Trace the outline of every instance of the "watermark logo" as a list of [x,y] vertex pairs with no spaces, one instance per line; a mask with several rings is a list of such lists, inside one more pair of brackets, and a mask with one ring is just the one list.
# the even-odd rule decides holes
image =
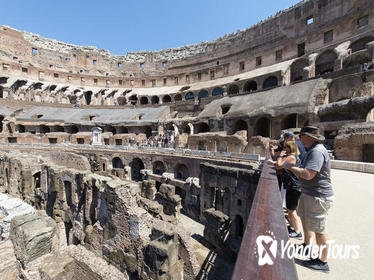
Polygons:
[[258,265],[261,266],[267,264],[272,266],[276,257],[278,243],[273,233],[271,232],[267,232],[270,233],[266,235],[262,235],[258,236],[256,240],[257,252],[255,250],[255,253],[258,257]]
[[[258,266],[269,265],[273,265],[276,259],[279,258],[283,259],[286,258],[292,259],[298,257],[315,259],[316,258],[321,258],[323,250],[328,249],[328,258],[337,259],[346,259],[350,258],[354,259],[358,259],[360,246],[358,245],[344,245],[338,244],[333,240],[327,241],[326,245],[310,245],[306,246],[301,244],[292,244],[290,240],[277,240],[272,232],[268,231],[263,235],[258,236],[256,240],[256,245],[254,249],[254,253],[258,259]],[[277,256],[278,245],[281,253]]]

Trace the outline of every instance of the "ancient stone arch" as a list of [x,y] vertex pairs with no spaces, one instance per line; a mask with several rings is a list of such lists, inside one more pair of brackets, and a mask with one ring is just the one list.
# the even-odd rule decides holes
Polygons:
[[228,88],[227,92],[229,96],[230,95],[234,95],[239,93],[239,86],[235,84],[231,84]]
[[249,92],[256,91],[258,87],[257,84],[258,83],[254,80],[250,80],[252,81],[248,81],[244,84],[243,91],[244,92]]
[[296,114],[290,114],[286,116],[282,119],[281,126],[281,128],[282,130],[291,128],[295,128],[299,126],[297,126],[298,119],[298,115]]
[[180,94],[176,94],[174,97],[174,101],[177,102],[178,101],[182,101],[182,95]]
[[88,91],[84,92],[84,94],[85,100],[87,105],[90,105],[91,104],[92,96],[92,91]]
[[364,50],[367,48],[367,44],[374,41],[374,37],[372,36],[366,36],[357,40],[356,40],[350,44],[349,49],[351,49],[351,52],[354,53],[359,51]]
[[128,98],[130,99],[128,99],[130,104],[135,105],[137,104],[138,100],[138,99],[137,95],[133,95]]
[[114,157],[112,160],[112,167],[115,168],[123,169],[124,167],[122,160],[122,159],[118,157]]
[[200,90],[198,96],[199,100],[202,100],[200,99],[205,98],[209,96],[208,91],[204,89],[202,90]]
[[306,69],[309,65],[309,60],[305,58],[295,60],[291,65],[290,68],[291,75],[290,79],[291,83],[298,81],[304,80],[308,78],[309,76],[309,71]]
[[241,120],[237,120],[234,122],[233,129],[233,134],[234,134],[239,131],[246,131],[247,133],[248,129],[248,125],[246,121],[239,119]]
[[222,87],[217,87],[215,88],[214,88],[212,92],[212,96],[224,95],[223,94],[224,91]]
[[195,96],[193,92],[188,92],[185,96],[185,100],[190,100],[195,99]]
[[254,130],[254,136],[258,136],[269,137],[271,136],[271,120],[267,117],[260,117],[256,122]]
[[48,126],[44,125],[40,125],[39,129],[40,133],[45,134],[50,132],[50,128]]
[[326,51],[317,56],[315,64],[315,76],[317,76],[325,74],[334,71],[335,63],[336,60],[338,56],[337,55],[334,50],[326,50]]
[[262,88],[264,89],[268,88],[272,88],[278,86],[278,78],[275,76],[271,76],[269,77],[264,80]]
[[145,96],[144,96],[140,98],[140,103],[141,105],[145,105],[149,103],[149,101],[147,97]]
[[165,95],[164,97],[163,95],[162,102],[165,103],[170,103],[171,102],[171,98],[170,95]]
[[152,96],[151,101],[152,104],[159,104],[160,100],[158,96]]
[[187,166],[184,164],[180,163],[176,165],[174,169],[174,176],[176,179],[183,180],[183,181],[187,179],[190,175],[189,174],[189,170]]
[[135,158],[131,161],[130,165],[131,169],[131,179],[134,181],[139,181],[142,179],[140,171],[143,169],[144,169],[144,165],[143,161],[139,158]]
[[209,125],[206,123],[198,123],[194,125],[194,134],[202,133],[207,132],[211,131],[210,130]]
[[65,126],[65,130],[67,133],[74,134],[78,133],[79,131],[78,127],[76,125],[72,125],[70,126]]
[[165,164],[161,161],[155,161],[153,164],[153,174],[161,175],[166,171]]

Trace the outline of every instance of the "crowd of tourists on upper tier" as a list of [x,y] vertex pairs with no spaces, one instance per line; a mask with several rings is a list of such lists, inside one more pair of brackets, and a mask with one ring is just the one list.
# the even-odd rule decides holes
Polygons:
[[[332,189],[330,172],[331,168],[330,158],[328,152],[322,143],[325,139],[319,132],[318,127],[308,126],[304,126],[300,131],[298,140],[292,131],[288,131],[284,133],[279,145],[270,145],[269,149],[272,159],[268,160],[275,165],[279,188],[283,193],[285,190],[285,202],[287,210],[287,218],[289,222],[288,230],[290,238],[295,238],[300,240],[304,240],[303,247],[311,251],[313,238],[315,238],[316,242],[320,249],[318,258],[303,261],[302,264],[306,267],[324,272],[330,271],[327,261],[328,249],[326,245],[328,240],[327,229],[327,220],[328,212],[332,205],[334,200],[334,194]],[[301,228],[299,224],[299,218],[301,221]]]
[[129,145],[131,146],[135,146],[141,148],[175,148],[175,143],[173,135],[167,135],[165,134],[161,136],[152,136],[142,140],[141,142],[136,142],[135,138],[130,136],[129,141]]

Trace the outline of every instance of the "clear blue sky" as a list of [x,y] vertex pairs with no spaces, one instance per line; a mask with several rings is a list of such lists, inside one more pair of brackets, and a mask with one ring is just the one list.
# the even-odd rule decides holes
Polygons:
[[92,1],[80,0],[0,0],[1,10],[0,25],[7,25],[17,29],[39,34],[45,37],[73,44],[85,46],[94,46],[107,49],[113,54],[125,54],[129,51],[136,51],[145,50],[149,51],[170,48],[199,43],[203,41],[211,41],[223,35],[247,28],[275,13],[299,2],[298,0],[264,0],[260,1],[248,0],[233,0],[229,1],[217,0],[181,0],[177,1],[165,0],[135,0],[131,1],[121,0]]

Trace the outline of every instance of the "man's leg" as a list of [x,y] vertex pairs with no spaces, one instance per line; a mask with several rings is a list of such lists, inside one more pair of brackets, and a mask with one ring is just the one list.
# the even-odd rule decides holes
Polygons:
[[311,245],[312,240],[313,236],[313,232],[308,230],[304,218],[301,218],[302,225],[304,234],[304,243],[308,245]]
[[[316,237],[316,242],[320,249],[321,248],[322,248],[322,252],[318,253],[320,254],[320,258],[319,259],[323,262],[327,262],[328,248],[327,243],[328,239],[328,235],[327,234],[315,233]],[[321,247],[324,246],[326,247]]]
[[298,221],[297,217],[298,217],[296,213],[296,210],[287,210],[288,212],[288,217],[290,222],[290,226],[298,233],[300,232],[300,227],[299,229]]

